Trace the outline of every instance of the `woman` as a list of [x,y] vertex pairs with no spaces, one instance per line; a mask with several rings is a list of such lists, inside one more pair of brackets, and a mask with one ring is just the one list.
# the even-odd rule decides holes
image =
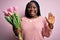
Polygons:
[[44,18],[41,16],[40,11],[39,4],[35,1],[31,1],[26,5],[25,16],[26,17],[21,18],[21,24],[22,32],[23,40],[43,40],[45,36],[46,37],[49,37],[53,28],[53,26],[55,18],[50,12],[48,15],[48,20],[46,17]]

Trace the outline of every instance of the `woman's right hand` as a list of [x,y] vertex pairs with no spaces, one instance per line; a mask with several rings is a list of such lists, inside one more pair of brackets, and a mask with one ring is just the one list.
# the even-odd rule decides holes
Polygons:
[[18,30],[17,29],[13,27],[13,31],[16,36],[18,36]]
[[17,37],[20,31],[21,32],[23,31],[16,29],[18,28],[13,27],[13,31]]

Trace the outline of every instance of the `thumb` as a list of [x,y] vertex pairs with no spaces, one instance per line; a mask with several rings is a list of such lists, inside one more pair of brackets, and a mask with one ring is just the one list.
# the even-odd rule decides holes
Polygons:
[[46,20],[49,24],[47,17],[45,17]]

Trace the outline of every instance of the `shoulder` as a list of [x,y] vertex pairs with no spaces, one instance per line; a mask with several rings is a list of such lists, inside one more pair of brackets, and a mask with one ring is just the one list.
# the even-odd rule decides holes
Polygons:
[[39,19],[44,20],[45,20],[45,17],[39,16]]

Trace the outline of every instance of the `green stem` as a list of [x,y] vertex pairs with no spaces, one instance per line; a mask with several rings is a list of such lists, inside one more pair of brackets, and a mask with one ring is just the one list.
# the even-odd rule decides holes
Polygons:
[[22,37],[22,32],[18,30],[18,38],[19,40],[23,40]]

